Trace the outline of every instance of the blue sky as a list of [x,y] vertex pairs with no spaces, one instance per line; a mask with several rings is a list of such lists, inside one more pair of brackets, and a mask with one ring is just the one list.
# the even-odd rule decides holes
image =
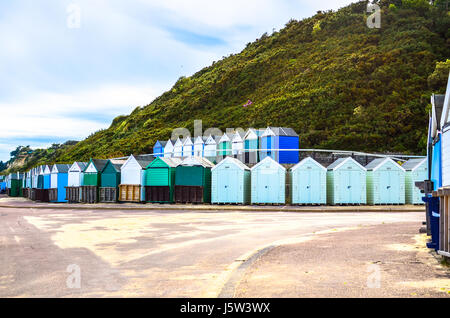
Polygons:
[[337,9],[352,2],[347,0],[230,0],[226,1],[204,0],[139,0],[123,1],[115,0],[41,1],[18,0],[0,2],[0,38],[2,43],[0,51],[0,160],[9,160],[9,153],[19,145],[30,145],[34,147],[44,147],[71,139],[80,140],[100,129],[107,128],[114,117],[130,113],[135,107],[149,104],[154,98],[170,88],[180,76],[188,76],[229,54],[241,51],[247,43],[253,41],[264,33],[282,28],[291,18],[300,19],[311,16],[318,10]]

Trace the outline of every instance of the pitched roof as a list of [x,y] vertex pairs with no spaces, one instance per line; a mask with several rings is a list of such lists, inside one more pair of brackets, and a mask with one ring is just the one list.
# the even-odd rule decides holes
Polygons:
[[271,126],[267,127],[274,132],[276,136],[293,136],[298,137],[298,135],[292,128],[284,127],[269,127]]
[[344,157],[346,158],[341,158],[337,159],[337,160],[327,167],[327,170],[334,170],[338,168],[345,163],[345,162],[350,160],[357,164],[362,170],[367,170],[366,168],[359,163],[354,159],[351,157]]
[[134,157],[138,163],[142,168],[146,168],[148,165],[149,164],[153,161],[155,157],[151,155],[146,156],[142,155],[137,155],[139,156],[134,156]]
[[427,161],[427,158],[417,158],[415,159],[411,159],[406,162],[401,166],[407,171],[415,170],[418,167],[425,161]]
[[61,173],[67,173],[69,171],[70,167],[70,165],[66,164],[56,164],[53,166],[56,166],[58,172]]
[[97,171],[99,172],[103,171],[104,168],[108,161],[107,159],[91,159],[91,160],[83,171],[87,169],[87,168],[91,162],[93,163]]
[[291,168],[291,171],[294,171],[309,161],[311,161],[323,169],[326,170],[327,168],[322,165],[322,164],[310,157],[307,157],[301,160],[301,161]]
[[[116,172],[120,172],[122,166],[127,160],[120,159],[122,160],[114,159],[110,159],[109,161],[113,167],[116,171]],[[105,166],[104,168],[106,168],[106,164]],[[103,171],[105,169],[101,170]]]
[[252,170],[252,171],[265,163],[266,161],[270,161],[274,163],[280,167],[284,170],[286,170],[286,168],[284,167],[279,163],[272,158],[273,157],[268,156],[266,157],[250,169]]
[[384,158],[379,158],[375,159],[368,164],[365,168],[368,170],[375,170],[379,167],[383,165],[385,162],[389,161],[402,170],[404,170],[405,169],[396,162],[390,158],[388,157]]
[[179,165],[186,166],[202,166],[206,168],[210,168],[214,167],[214,164],[205,158],[201,157],[189,157],[182,161],[183,162]]
[[[156,160],[160,160],[166,163],[169,167],[173,167],[174,168],[181,164],[182,162],[182,160],[178,158],[170,158],[160,157]],[[149,165],[151,164],[150,162]]]
[[229,162],[233,163],[239,167],[240,168],[244,170],[249,170],[251,169],[239,160],[235,158],[228,156],[219,163],[212,168],[212,170],[214,170],[227,162]]

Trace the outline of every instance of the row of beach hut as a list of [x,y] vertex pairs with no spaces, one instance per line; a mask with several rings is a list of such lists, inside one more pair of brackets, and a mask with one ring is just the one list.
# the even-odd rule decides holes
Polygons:
[[88,162],[75,162],[71,165],[61,164],[39,166],[24,174],[15,173],[6,177],[10,196],[24,196],[36,201],[49,202],[78,202],[89,203],[106,202],[201,203],[226,204],[368,204],[422,204],[420,189],[415,187],[415,182],[425,180],[427,176],[427,159],[412,159],[401,165],[389,158],[376,159],[364,167],[351,157],[337,159],[331,166],[325,167],[309,156],[294,165],[281,164],[271,157],[267,156],[251,168],[233,156],[227,156],[216,165],[206,158],[198,156],[187,157],[186,159],[134,155],[122,160],[112,159],[108,160],[92,159]]
[[204,157],[214,163],[218,163],[226,157],[231,156],[247,164],[255,164],[266,157],[270,157],[280,164],[295,164],[299,162],[299,155],[297,150],[299,147],[299,137],[295,131],[291,128],[281,127],[269,127],[265,129],[255,129],[251,128],[246,131],[235,131],[219,135],[199,136],[195,138],[187,137],[164,141],[157,141],[152,149],[156,157],[175,158]]

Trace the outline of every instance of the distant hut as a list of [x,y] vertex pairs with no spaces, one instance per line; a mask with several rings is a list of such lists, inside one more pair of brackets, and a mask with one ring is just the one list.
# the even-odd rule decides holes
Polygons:
[[99,193],[99,202],[106,203],[110,203],[117,202],[119,193],[118,188],[121,182],[121,168],[126,161],[127,160],[119,160],[111,159],[107,161],[107,162],[101,173],[101,177]]
[[242,162],[244,162],[244,140],[245,132],[237,130],[233,136],[231,141],[231,145],[232,153],[233,158],[240,160]]
[[267,157],[251,168],[251,202],[254,204],[286,204],[286,169],[281,165],[270,157]]
[[81,193],[80,188],[82,184],[83,178],[83,173],[88,163],[86,162],[74,162],[71,166],[68,172],[68,184],[66,188],[66,198],[69,203],[75,203],[80,202],[81,197]]
[[367,204],[366,181],[366,168],[350,157],[338,159],[327,168],[327,202],[332,205],[341,204]]
[[189,137],[185,137],[182,141],[182,150],[183,152],[182,157],[185,158],[192,157],[193,155],[194,149],[194,145],[191,138]]
[[204,149],[204,157],[208,160],[213,163],[217,163],[218,161],[218,149],[221,136],[209,135],[205,142]]
[[218,144],[218,161],[222,160],[228,156],[232,156],[232,141],[234,134],[235,133],[224,133],[221,137]]
[[175,141],[170,140],[166,141],[166,144],[164,148],[164,157],[167,158],[172,158],[174,153],[174,147]]
[[50,202],[56,202],[60,203],[67,202],[66,197],[66,188],[68,184],[68,173],[71,165],[63,164],[54,164],[51,169],[51,178],[49,194],[49,198]]
[[218,203],[249,204],[251,201],[251,190],[250,186],[251,176],[251,171],[246,165],[239,160],[231,157],[227,157],[218,164],[212,168],[212,170],[211,203]]
[[261,137],[261,148],[264,149],[260,152],[261,160],[268,156],[275,160],[277,162],[281,164],[295,164],[299,162],[299,154],[297,150],[299,147],[299,137],[296,133],[292,128],[280,127],[268,127],[265,131]]
[[183,156],[183,139],[182,141],[179,137],[175,142],[174,144],[173,155],[174,158],[182,158]]
[[156,157],[163,157],[164,155],[164,149],[167,143],[167,141],[160,141],[158,140],[155,144],[153,148],[153,155]]
[[290,169],[292,198],[292,204],[326,204],[326,179],[327,169],[319,163],[310,157],[307,157]]
[[264,129],[255,129],[251,128],[247,130],[247,131],[244,137],[244,163],[249,164],[255,164],[259,162],[259,151],[261,144],[261,137],[265,131]]
[[131,155],[127,160],[121,167],[121,183],[119,186],[119,201],[126,202],[141,202],[145,201],[145,191],[143,183],[144,175],[145,168],[155,159],[151,156],[137,156]]
[[104,168],[108,161],[104,159],[91,159],[86,167],[83,171],[83,177],[81,187],[81,197],[80,201],[84,203],[95,203],[99,201],[99,189],[101,185],[101,175]]
[[199,136],[197,136],[194,141],[194,156],[197,157],[204,157],[205,142],[207,141],[207,137]]
[[405,169],[390,158],[378,158],[369,163],[365,168],[367,169],[367,203],[371,205],[378,204],[405,204]]
[[405,179],[405,199],[407,204],[415,204],[417,205],[425,203],[422,200],[423,195],[420,189],[415,186],[415,182],[422,182],[428,179],[428,163],[427,158],[421,158],[417,159],[411,159],[406,162],[401,167],[406,170]]

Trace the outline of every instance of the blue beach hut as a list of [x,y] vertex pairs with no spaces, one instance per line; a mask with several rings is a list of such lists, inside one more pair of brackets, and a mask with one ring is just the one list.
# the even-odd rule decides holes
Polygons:
[[43,189],[50,189],[51,177],[51,171],[50,166],[46,165],[45,164],[43,171]]
[[367,171],[366,181],[367,179],[367,203],[371,205],[378,204],[405,204],[405,170],[397,163],[390,158],[378,158],[369,163],[366,167]]
[[401,166],[406,170],[405,179],[405,200],[407,204],[425,204],[422,200],[423,195],[420,189],[415,186],[415,182],[422,182],[428,179],[428,162],[427,158],[421,158],[417,159],[410,159]]
[[310,157],[307,157],[291,168],[290,172],[291,178],[292,204],[326,204],[326,179],[327,169],[319,163]]
[[51,169],[51,180],[49,194],[49,198],[50,202],[56,202],[60,203],[67,202],[66,197],[66,188],[68,185],[68,173],[71,166],[67,164],[54,164]]
[[338,159],[327,168],[327,203],[331,205],[342,204],[366,204],[367,200],[366,185],[366,168],[350,157]]
[[160,141],[158,140],[155,144],[153,148],[153,153],[155,157],[164,157],[164,149],[167,143],[167,141]]
[[212,175],[211,198],[212,203],[226,203],[245,204],[249,204],[251,200],[250,190],[251,170],[239,160],[231,157],[227,157],[211,169]]
[[281,165],[270,157],[267,157],[251,168],[251,200],[252,204],[285,204],[286,200],[285,192],[286,182],[286,169]]
[[266,157],[270,157],[280,164],[295,164],[299,162],[299,155],[298,151],[294,151],[295,149],[299,149],[299,137],[296,133],[292,128],[280,127],[268,127],[265,131],[261,137],[261,149],[262,149],[260,154],[261,160]]

